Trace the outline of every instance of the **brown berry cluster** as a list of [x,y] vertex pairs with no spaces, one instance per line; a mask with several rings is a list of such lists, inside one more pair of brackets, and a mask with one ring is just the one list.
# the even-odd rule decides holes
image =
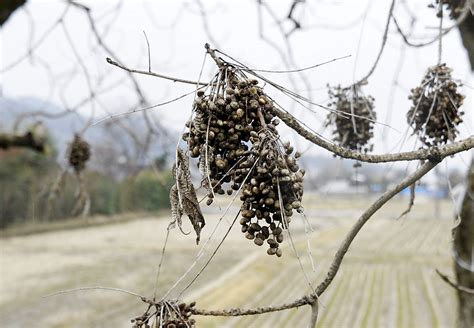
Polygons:
[[250,136],[253,144],[251,154],[244,164],[248,166],[255,164],[255,170],[250,179],[244,183],[243,190],[240,198],[243,202],[241,209],[242,217],[240,221],[242,231],[248,240],[253,240],[256,245],[262,246],[266,240],[268,245],[267,254],[281,256],[283,251],[278,246],[284,241],[283,230],[287,228],[294,210],[302,212],[301,202],[303,193],[303,178],[305,171],[299,167],[295,160],[301,155],[297,152],[293,155],[293,148],[288,142],[281,147],[278,143],[278,135],[269,130],[258,134],[254,133]]
[[437,146],[454,140],[458,132],[456,127],[462,122],[462,118],[463,112],[458,110],[463,105],[464,96],[457,91],[458,86],[451,76],[452,69],[448,67],[444,63],[429,68],[420,85],[412,89],[409,98],[413,103],[407,114],[407,120],[409,125],[413,127],[414,131],[426,146]]
[[[163,302],[154,303],[150,302],[150,306],[144,314],[131,320],[133,324],[132,328],[151,328],[155,327],[172,328],[194,328],[196,324],[195,320],[191,318],[192,309],[195,305],[195,301],[188,304],[180,302],[170,301],[161,301]],[[153,314],[148,313],[152,308]]]
[[68,159],[69,163],[74,169],[78,173],[82,171],[85,167],[86,163],[90,158],[91,154],[90,145],[78,135],[76,134],[71,145],[70,146],[70,150]]
[[[227,65],[211,84],[210,92],[198,92],[194,104],[195,116],[187,124],[188,129],[182,137],[187,143],[191,156],[199,159],[198,165],[202,175],[202,185],[208,189],[207,205],[211,204],[216,194],[231,194],[242,189],[241,200],[245,203],[242,207],[242,228],[248,238],[253,240],[259,246],[267,239],[270,246],[269,254],[281,255],[278,245],[283,241],[282,228],[286,228],[279,207],[277,188],[279,184],[283,198],[283,204],[288,208],[285,213],[289,219],[293,208],[300,209],[302,192],[303,170],[299,170],[295,157],[290,156],[294,149],[288,144],[284,147],[278,144],[278,132],[276,128],[280,121],[274,117],[274,103],[265,93],[256,80],[249,80],[244,74]],[[261,222],[267,222],[267,228]]]
[[373,145],[368,143],[373,137],[373,127],[376,116],[374,110],[374,97],[363,95],[358,84],[347,88],[343,88],[339,86],[333,88],[329,87],[328,92],[330,99],[328,106],[333,110],[328,115],[327,125],[331,125],[334,127],[333,134],[333,140],[339,143],[340,146],[354,150],[367,152],[373,150]]
[[272,113],[273,103],[266,96],[256,80],[244,80],[229,72],[230,77],[225,81],[217,81],[209,94],[199,91],[194,103],[195,113],[194,119],[186,124],[189,129],[182,137],[187,143],[192,157],[199,158],[199,167],[203,177],[203,183],[209,190],[208,206],[216,194],[225,194],[224,183],[231,183],[227,190],[228,195],[239,189],[250,169],[244,168],[239,165],[248,155],[250,135],[252,131],[261,131],[266,124],[278,124],[278,120],[273,117]]

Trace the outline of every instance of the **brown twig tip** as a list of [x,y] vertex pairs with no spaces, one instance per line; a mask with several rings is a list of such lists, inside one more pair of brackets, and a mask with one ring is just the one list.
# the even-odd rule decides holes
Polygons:
[[115,66],[131,74],[135,73],[140,74],[157,77],[175,82],[179,82],[182,83],[195,85],[206,86],[209,84],[207,83],[199,82],[195,81],[187,80],[174,77],[168,76],[162,74],[156,73],[150,71],[146,71],[135,69],[129,68],[113,60],[109,57],[106,57],[106,61],[110,64]]
[[216,54],[216,49],[211,48],[208,42],[207,44],[206,42],[205,47],[207,52],[211,57],[219,68],[222,69],[225,64],[225,63],[220,56],[219,58]]

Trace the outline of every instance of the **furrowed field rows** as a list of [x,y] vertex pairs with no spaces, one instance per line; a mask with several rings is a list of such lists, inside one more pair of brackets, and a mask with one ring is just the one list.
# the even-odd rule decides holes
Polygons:
[[[321,298],[321,303],[318,327],[449,327],[453,325],[456,302],[453,291],[441,281],[434,272],[436,267],[451,273],[448,240],[451,222],[438,220],[404,219],[403,221],[381,220],[374,222],[358,236],[333,284]],[[242,303],[249,292],[243,292],[242,298],[236,297],[232,306],[252,307],[287,302],[301,295],[308,287],[301,273],[299,278],[294,277],[301,268],[294,263],[283,268],[275,263],[271,265],[251,265],[234,279],[243,283],[240,287],[231,283],[221,287],[220,290],[236,295],[232,290],[252,286],[249,280],[258,279],[253,277],[267,277],[274,271],[273,281],[267,286],[254,289],[252,296]],[[209,327],[296,327],[307,321],[309,312],[307,308],[268,314],[253,317],[223,318],[207,318],[198,321]],[[340,239],[341,235],[334,232],[346,231],[347,226],[324,231],[312,239],[313,249],[319,269],[314,281],[321,281],[329,264],[337,242],[331,243],[331,247],[324,243],[324,247],[319,248],[321,240],[328,238],[325,234],[332,234],[331,240]],[[215,308],[230,306],[219,302],[219,293],[209,299],[200,299],[200,305]],[[303,241],[299,241],[297,245],[300,252],[304,252]],[[306,268],[310,268],[307,257],[303,256],[302,260]],[[267,256],[262,256],[262,262],[268,262]]]
[[[149,295],[153,290],[157,264],[163,243],[162,232],[166,230],[168,220],[141,220],[113,225],[55,232],[0,240],[2,251],[2,281],[0,293],[0,315],[14,327],[130,327],[130,319],[144,310],[140,301],[130,296],[102,291],[92,291],[73,293],[42,299],[41,296],[58,291],[77,287],[102,285],[122,288]],[[430,219],[426,206],[415,207],[408,217],[394,220],[407,204],[393,204],[372,219],[355,239],[333,283],[321,297],[318,327],[441,327],[453,327],[456,308],[455,293],[434,273],[436,268],[452,276],[452,266],[450,238],[452,221]],[[186,301],[196,301],[199,308],[216,309],[235,307],[247,308],[287,302],[308,293],[310,289],[286,236],[282,259],[266,255],[265,247],[258,247],[243,238],[239,229],[234,229],[208,267],[183,296]],[[291,232],[304,269],[314,286],[324,278],[339,244],[368,201],[359,200],[353,203],[349,200],[335,201],[308,204],[309,219],[316,230],[308,236],[316,269],[313,273],[302,217],[295,216],[291,225]],[[196,317],[199,327],[300,327],[306,324],[310,312],[308,306],[288,311],[243,317]],[[158,290],[158,296],[166,291],[192,264],[201,246],[196,246],[190,237],[173,230],[168,246]],[[204,256],[170,296],[176,297],[204,265],[230,224],[231,219],[224,219]],[[203,230],[202,241],[207,239],[218,219],[217,213],[207,213],[208,229]],[[22,309],[23,316],[18,317],[17,309]],[[85,235],[89,243],[82,243]]]

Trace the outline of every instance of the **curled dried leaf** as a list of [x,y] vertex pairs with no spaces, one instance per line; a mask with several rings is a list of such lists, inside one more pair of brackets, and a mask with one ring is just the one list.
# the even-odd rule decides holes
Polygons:
[[173,174],[175,178],[175,183],[171,189],[170,193],[170,197],[172,212],[172,225],[177,223],[178,227],[182,231],[182,222],[181,218],[183,214],[187,215],[193,227],[196,234],[196,243],[199,243],[200,239],[200,233],[205,224],[205,221],[201,211],[194,187],[191,180],[191,174],[189,170],[189,159],[182,150],[178,148],[177,151],[177,161],[173,167]]

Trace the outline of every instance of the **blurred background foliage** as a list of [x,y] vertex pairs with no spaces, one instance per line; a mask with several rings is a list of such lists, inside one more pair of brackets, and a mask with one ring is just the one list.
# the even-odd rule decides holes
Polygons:
[[[53,200],[51,208],[48,214],[48,197],[53,186],[52,181],[57,180],[63,169],[57,159],[57,153],[52,145],[54,141],[49,137],[49,152],[42,153],[22,148],[14,148],[0,152],[0,217],[0,228],[5,228],[14,224],[45,222],[72,219],[71,212],[74,206],[78,185],[77,178],[72,171],[67,171],[61,183],[59,195]],[[130,212],[156,211],[169,208],[169,199],[168,194],[173,180],[165,156],[162,158],[158,158],[148,166],[141,167],[135,174],[126,177],[114,176],[96,169],[87,169],[83,172],[85,185],[90,196],[91,201],[90,215],[111,215]]]

